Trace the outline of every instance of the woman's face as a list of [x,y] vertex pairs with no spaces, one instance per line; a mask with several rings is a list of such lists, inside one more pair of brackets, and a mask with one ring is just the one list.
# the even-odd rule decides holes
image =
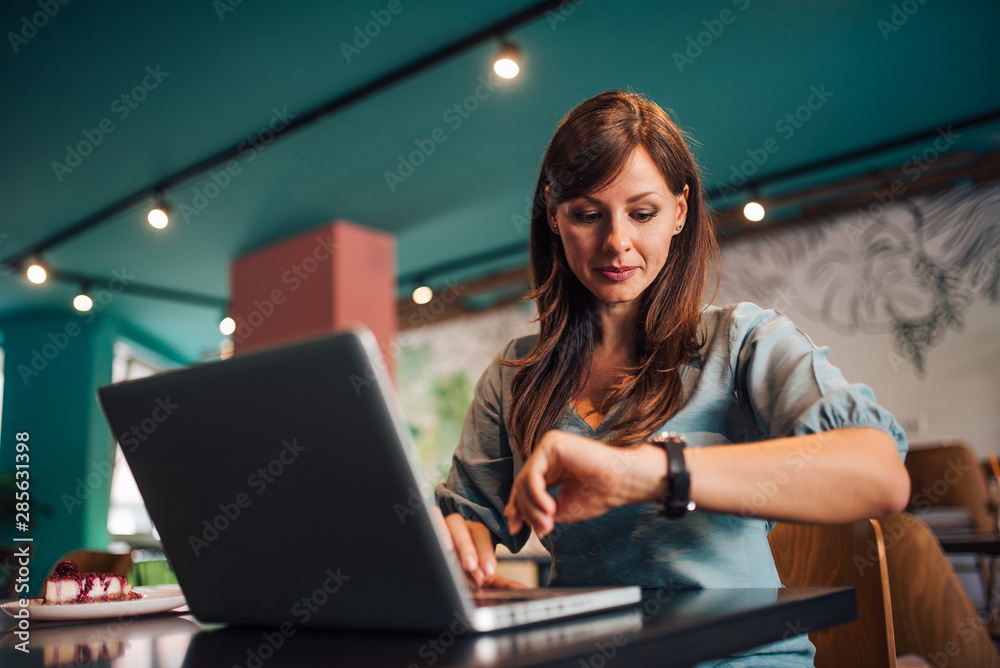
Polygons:
[[632,154],[618,177],[603,189],[547,208],[550,231],[560,236],[569,266],[575,275],[601,304],[627,304],[638,298],[657,276],[667,260],[672,237],[680,232],[686,220],[688,187],[680,194],[673,194],[662,174],[645,149],[640,146]]

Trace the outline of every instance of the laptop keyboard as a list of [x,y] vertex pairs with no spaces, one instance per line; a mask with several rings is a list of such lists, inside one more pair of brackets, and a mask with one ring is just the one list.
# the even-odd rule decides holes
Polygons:
[[507,589],[485,589],[476,591],[472,597],[477,606],[494,606],[512,603],[564,596],[565,592],[548,589],[529,589],[525,590]]

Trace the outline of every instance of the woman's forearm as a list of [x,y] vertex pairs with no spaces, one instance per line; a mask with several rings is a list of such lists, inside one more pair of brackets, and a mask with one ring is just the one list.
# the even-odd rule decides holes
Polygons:
[[[816,523],[845,523],[902,510],[906,506],[910,492],[908,476],[899,456],[894,440],[883,431],[871,427],[834,430],[806,436],[776,439],[757,443],[685,449],[685,458],[691,477],[691,496],[700,510],[770,519]],[[636,452],[635,466],[631,467],[624,495],[630,502],[661,501],[665,493],[666,459],[661,448],[644,444]]]

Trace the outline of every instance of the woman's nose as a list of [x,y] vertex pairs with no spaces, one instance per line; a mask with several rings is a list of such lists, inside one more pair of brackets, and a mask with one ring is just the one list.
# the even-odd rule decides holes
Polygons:
[[609,221],[603,245],[603,249],[606,253],[618,255],[630,250],[631,246],[630,231],[628,223],[622,217],[616,216],[612,216]]

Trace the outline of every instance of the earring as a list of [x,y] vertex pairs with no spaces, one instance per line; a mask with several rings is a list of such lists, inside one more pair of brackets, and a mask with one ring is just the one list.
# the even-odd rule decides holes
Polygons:
[[675,231],[678,232],[680,232],[683,227],[683,224],[677,226]]

